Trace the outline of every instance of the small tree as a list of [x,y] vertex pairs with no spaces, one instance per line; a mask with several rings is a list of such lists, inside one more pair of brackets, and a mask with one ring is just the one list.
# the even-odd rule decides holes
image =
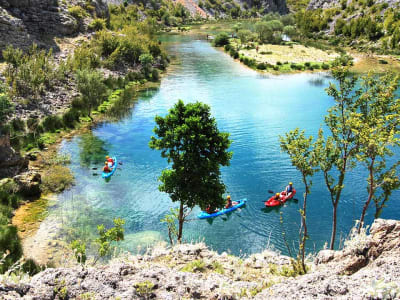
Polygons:
[[331,135],[325,138],[321,129],[316,144],[316,150],[318,157],[319,166],[324,175],[325,183],[329,192],[333,208],[332,223],[332,231],[330,245],[330,249],[334,248],[336,234],[337,220],[337,210],[344,184],[345,176],[349,168],[354,167],[354,159],[358,149],[356,137],[352,125],[352,118],[357,109],[356,104],[356,93],[354,93],[354,89],[357,79],[356,77],[350,75],[347,67],[338,67],[332,70],[333,77],[339,82],[339,89],[332,82],[327,90],[328,95],[332,96],[335,101],[335,105],[328,110],[328,114],[325,118],[325,123]]
[[396,175],[396,170],[399,163],[398,161],[392,164],[388,170],[387,161],[387,157],[393,156],[392,147],[400,145],[400,141],[399,137],[400,131],[399,127],[400,123],[400,100],[395,98],[395,92],[398,87],[398,77],[391,75],[377,77],[375,74],[370,74],[362,79],[361,86],[360,95],[358,99],[359,112],[355,113],[353,119],[353,126],[359,147],[356,157],[368,170],[368,196],[364,204],[360,218],[358,229],[359,233],[364,222],[364,218],[369,205],[374,198],[377,190],[381,187],[383,188],[383,199],[391,194],[392,189],[396,189],[398,185],[398,178]]
[[173,107],[165,117],[156,116],[155,120],[157,125],[153,130],[157,137],[152,136],[149,145],[152,149],[161,150],[161,156],[167,159],[168,163],[172,163],[172,167],[164,170],[159,178],[161,184],[158,189],[169,194],[173,202],[180,202],[178,218],[178,242],[182,241],[182,230],[184,222],[194,206],[198,205],[204,210],[209,205],[214,208],[222,206],[225,202],[222,196],[225,191],[225,187],[220,177],[220,166],[228,166],[233,153],[227,151],[230,145],[229,134],[218,130],[215,119],[211,117],[209,106],[200,102],[185,104],[181,100]]
[[305,249],[306,241],[308,238],[308,233],[306,220],[307,206],[307,197],[310,193],[310,189],[312,184],[311,178],[317,170],[317,163],[312,143],[313,137],[305,138],[305,132],[301,130],[301,133],[298,128],[287,133],[285,137],[280,137],[281,149],[289,155],[293,166],[301,172],[303,182],[305,187],[305,191],[303,195],[303,208],[300,210],[301,218],[300,239],[298,257],[301,262],[302,272],[306,274],[305,257]]
[[103,75],[98,71],[83,69],[85,70],[78,70],[76,74],[77,83],[77,87],[82,96],[82,98],[88,111],[88,115],[90,118],[92,109],[102,103],[106,95],[107,89],[103,82]]

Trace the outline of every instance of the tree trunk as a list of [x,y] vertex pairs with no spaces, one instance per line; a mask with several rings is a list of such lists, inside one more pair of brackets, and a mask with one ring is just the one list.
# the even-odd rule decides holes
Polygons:
[[307,236],[308,230],[307,232],[306,217],[307,197],[309,190],[308,185],[307,185],[305,176],[303,174],[303,179],[306,189],[306,190],[303,196],[303,209],[302,220],[303,234],[301,244],[301,248],[300,246],[301,252],[301,259],[303,272],[306,273],[305,258],[305,247]]
[[375,190],[374,187],[373,168],[374,160],[372,160],[372,162],[369,168],[369,176],[370,182],[369,193],[368,198],[363,207],[362,214],[361,213],[360,221],[358,225],[358,233],[360,233],[362,227],[364,222],[364,218],[367,210],[371,201]]
[[[337,193],[336,196],[336,197],[333,203],[333,207],[332,226],[332,231],[330,245],[330,250],[333,250],[334,248],[336,234],[337,218],[337,209],[341,194],[342,188],[340,188]],[[344,163],[344,167],[343,169],[344,171],[341,172],[337,186],[341,187],[343,184],[345,175],[345,167],[347,162],[345,159]]]
[[178,231],[178,243],[181,243],[182,237],[182,232],[184,220],[183,213],[184,208],[183,206],[183,202],[180,202],[179,214],[178,219],[179,226]]

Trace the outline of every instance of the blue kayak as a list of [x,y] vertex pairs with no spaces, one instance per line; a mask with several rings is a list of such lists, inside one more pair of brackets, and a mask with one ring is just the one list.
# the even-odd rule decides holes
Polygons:
[[247,201],[247,199],[246,198],[238,201],[237,200],[238,204],[226,209],[225,208],[214,213],[210,214],[209,214],[206,212],[202,211],[202,212],[198,214],[198,218],[201,219],[211,218],[215,217],[228,213],[237,209],[243,206],[244,206]]
[[103,170],[102,174],[102,178],[108,178],[112,176],[115,172],[117,168],[117,161],[116,157],[113,157],[114,162],[114,166],[111,171],[112,172],[104,172]]

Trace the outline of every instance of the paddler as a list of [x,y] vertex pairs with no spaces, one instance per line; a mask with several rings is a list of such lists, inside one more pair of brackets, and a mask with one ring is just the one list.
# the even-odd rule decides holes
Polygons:
[[112,171],[110,167],[109,166],[108,162],[106,161],[104,166],[103,169],[104,172],[108,173]]
[[293,190],[293,183],[291,182],[289,182],[289,185],[285,188],[286,196],[288,197],[292,194]]
[[236,205],[239,203],[237,202],[232,202],[231,197],[229,194],[227,197],[227,202],[225,208],[228,209],[226,208],[230,208],[234,205]]
[[114,160],[108,156],[106,156],[106,162],[107,162],[109,167],[111,168],[114,164]]
[[281,201],[280,198],[280,193],[276,193],[274,199],[280,201]]

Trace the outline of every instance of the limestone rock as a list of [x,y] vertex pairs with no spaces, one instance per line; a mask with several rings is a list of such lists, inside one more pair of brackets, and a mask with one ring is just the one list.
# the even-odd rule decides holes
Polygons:
[[21,157],[10,145],[9,137],[4,135],[0,137],[0,178],[12,177],[19,173],[27,170],[29,162],[28,159]]
[[14,177],[14,181],[18,184],[19,188],[19,192],[23,195],[28,197],[35,196],[40,196],[41,191],[40,190],[41,176],[38,172],[34,171],[30,171],[23,173]]

